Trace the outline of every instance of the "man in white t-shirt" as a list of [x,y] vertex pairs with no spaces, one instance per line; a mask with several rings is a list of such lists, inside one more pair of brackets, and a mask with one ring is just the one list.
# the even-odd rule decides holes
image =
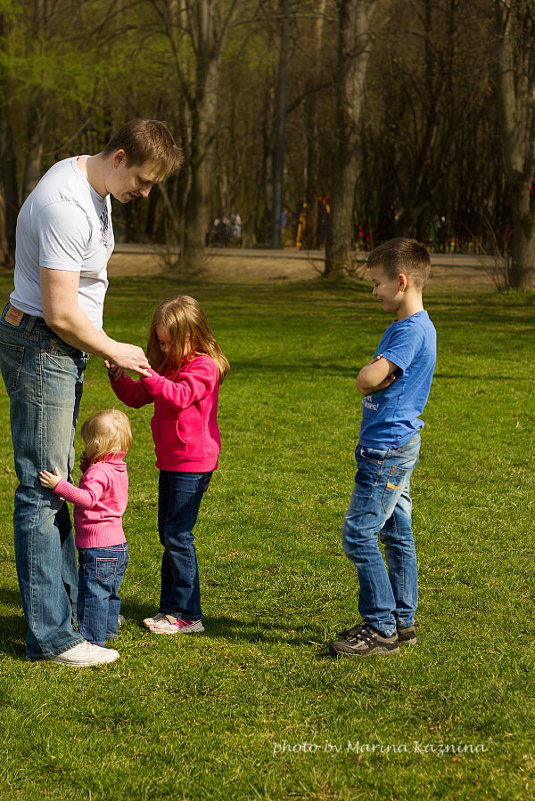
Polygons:
[[27,658],[33,661],[45,659],[75,667],[113,662],[119,652],[87,643],[73,628],[77,591],[77,568],[73,533],[66,503],[39,484],[38,471],[58,467],[62,476],[70,476],[74,458],[73,442],[82,391],[83,373],[90,352],[124,368],[146,376],[149,365],[142,348],[113,340],[102,329],[103,304],[107,286],[107,263],[114,247],[110,195],[122,203],[148,195],[153,185],[181,166],[182,155],[166,125],[156,120],[133,119],[116,132],[102,151],[94,156],[79,156],[60,161],[48,171],[22,205],[17,224],[15,287],[0,319],[0,366],[10,401],[11,428],[18,485],[15,494],[14,524],[16,565],[23,608],[28,626]]

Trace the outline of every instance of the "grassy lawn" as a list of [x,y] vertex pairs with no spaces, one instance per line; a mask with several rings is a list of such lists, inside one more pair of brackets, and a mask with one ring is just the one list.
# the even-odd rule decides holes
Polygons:
[[[0,388],[0,799],[31,801],[142,801],[156,799],[322,800],[530,799],[535,795],[534,565],[534,295],[449,294],[434,286],[426,302],[439,334],[439,360],[425,420],[421,461],[413,477],[414,523],[420,572],[419,645],[394,657],[336,661],[327,656],[326,641],[358,619],[356,572],[342,552],[340,529],[352,490],[360,411],[354,380],[358,369],[370,356],[390,319],[361,283],[244,286],[188,284],[162,279],[115,278],[106,299],[105,328],[113,337],[143,345],[152,308],[165,297],[184,292],[198,297],[233,368],[220,396],[221,459],[196,527],[206,634],[200,637],[156,637],[141,629],[140,620],[158,610],[160,549],[156,531],[157,481],[149,423],[152,409],[129,410],[135,441],[129,457],[130,503],[124,520],[131,556],[122,591],[125,622],[117,646],[122,658],[110,667],[75,670],[24,660],[25,625],[19,602],[12,543],[12,496],[15,485],[5,389]],[[120,405],[109,388],[102,364],[94,357],[88,365],[81,420],[100,408]],[[7,298],[12,278],[0,278],[1,297]]]

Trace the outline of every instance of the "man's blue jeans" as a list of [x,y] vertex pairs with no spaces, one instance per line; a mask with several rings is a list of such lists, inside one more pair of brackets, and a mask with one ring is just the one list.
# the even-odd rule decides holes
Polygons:
[[202,618],[200,595],[199,575],[193,531],[204,492],[208,489],[212,473],[189,473],[160,470],[159,488],[158,529],[161,543],[164,547],[161,570],[161,582],[160,613],[167,614],[190,621],[194,621]]
[[69,477],[74,461],[74,435],[82,392],[86,355],[62,341],[46,324],[43,319],[24,314],[18,325],[13,325],[5,320],[7,305],[0,318],[0,368],[10,400],[10,415],[15,467],[19,483],[15,493],[14,519],[15,557],[22,604],[28,626],[27,657],[32,660],[51,658],[71,648],[84,640],[73,630],[72,618],[75,614],[78,582],[76,552],[70,518],[66,502],[50,490],[41,487],[38,476],[39,470],[58,468],[62,476]]
[[[358,446],[356,450],[357,472],[350,506],[345,516],[342,535],[344,551],[357,568],[359,584],[359,612],[366,622],[385,636],[390,636],[396,631],[396,623],[403,627],[413,624],[418,599],[417,586],[417,567],[411,520],[412,504],[410,496],[410,477],[417,463],[420,449],[420,433],[398,449],[377,449]],[[384,545],[386,565],[381,553],[377,534]]]
[[79,583],[78,606],[78,625],[80,633],[88,642],[104,647],[107,639],[115,639],[117,635],[121,599],[118,593],[129,559],[127,543],[115,546],[97,548],[79,549]]

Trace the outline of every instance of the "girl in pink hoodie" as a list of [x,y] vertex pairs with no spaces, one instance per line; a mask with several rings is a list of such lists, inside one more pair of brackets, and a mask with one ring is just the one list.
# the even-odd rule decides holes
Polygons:
[[122,522],[122,517],[128,503],[128,478],[124,456],[131,446],[132,436],[128,417],[119,410],[109,409],[90,416],[82,426],[81,433],[86,447],[81,459],[82,476],[78,488],[61,477],[56,466],[54,473],[44,470],[38,474],[41,484],[74,505],[75,541],[79,557],[79,577],[77,619],[79,631],[86,641],[104,647],[107,639],[116,639],[121,600],[118,592],[129,558]]
[[143,625],[150,631],[157,634],[198,633],[203,631],[198,567],[193,532],[202,498],[218,462],[220,439],[217,418],[219,386],[229,370],[229,364],[211,331],[204,313],[196,300],[186,295],[166,300],[154,312],[149,331],[147,354],[151,368],[149,376],[133,380],[113,364],[108,364],[111,386],[117,397],[129,406],[137,408],[154,402],[154,413],[151,423],[156,455],[156,466],[160,469],[158,520],[160,541],[164,549],[161,570],[161,589],[159,611],[154,617],[143,619]]

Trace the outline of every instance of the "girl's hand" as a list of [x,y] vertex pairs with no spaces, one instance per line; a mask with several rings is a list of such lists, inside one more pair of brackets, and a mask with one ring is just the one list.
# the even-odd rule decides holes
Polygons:
[[108,371],[109,376],[114,380],[121,378],[124,373],[124,369],[112,363],[105,359],[104,363]]
[[85,450],[81,453],[80,460],[80,469],[83,474],[88,468],[90,464],[90,463]]
[[49,489],[53,490],[58,484],[61,479],[61,476],[57,467],[54,470],[54,474],[50,473],[49,471],[43,470],[39,472],[39,479],[42,486]]

